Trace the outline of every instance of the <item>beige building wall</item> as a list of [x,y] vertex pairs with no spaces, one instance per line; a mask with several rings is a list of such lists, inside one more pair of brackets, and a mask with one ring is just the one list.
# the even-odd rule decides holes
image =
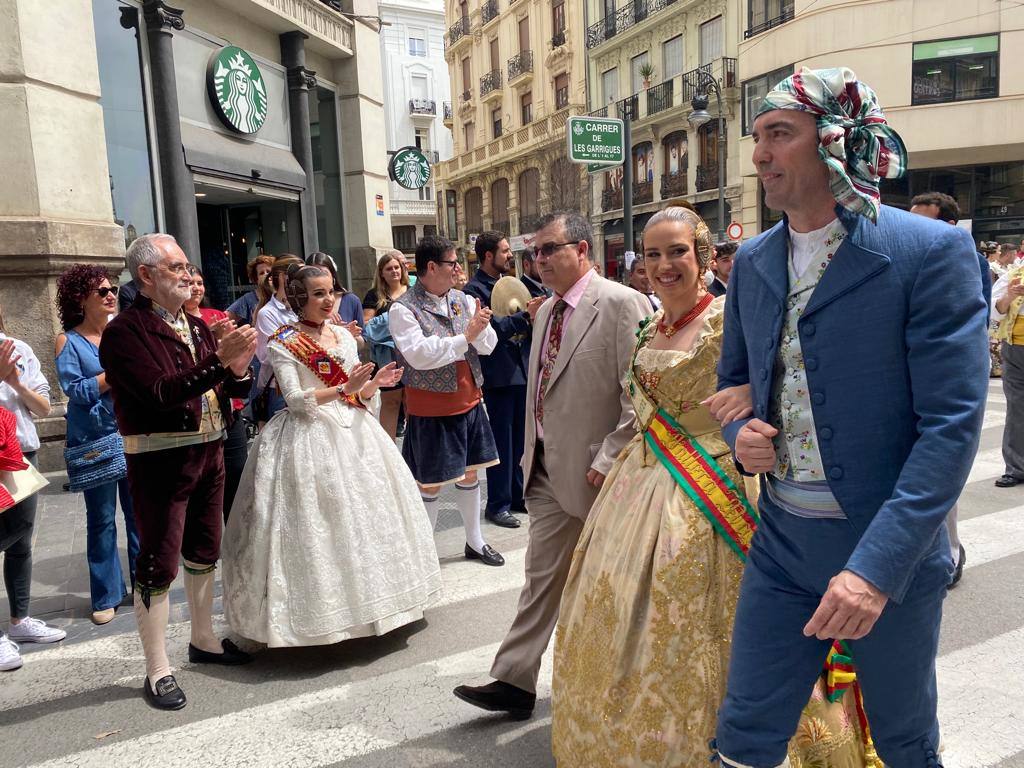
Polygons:
[[[910,155],[910,170],[933,169],[1024,160],[1024,68],[1020,62],[1020,51],[1024,49],[1024,6],[995,0],[978,0],[968,3],[957,0],[796,0],[792,20],[742,41],[739,46],[739,68],[744,82],[784,66],[821,68],[847,66],[876,91],[888,119],[904,139]],[[999,86],[996,98],[912,106],[913,43],[999,34]],[[751,160],[753,143],[749,136],[740,139],[740,159],[743,178],[743,225],[748,236],[759,232],[761,225],[759,184]]]
[[[632,122],[633,168],[634,241],[639,241],[643,223],[654,212],[675,200],[686,200],[700,210],[715,231],[719,192],[717,142],[712,140],[709,145],[688,122],[693,95],[699,91],[710,93],[708,111],[715,119],[706,128],[714,129],[719,114],[714,90],[708,87],[706,74],[711,76],[719,86],[726,125],[725,227],[732,218],[728,210],[740,208],[741,192],[737,154],[740,116],[739,83],[736,56],[746,12],[740,0],[684,0],[649,2],[646,18],[637,19],[633,2],[620,1],[613,20],[605,15],[603,0],[588,0],[589,34],[590,112],[613,117],[623,117],[625,108],[635,109]],[[623,240],[621,170],[595,174],[593,188],[593,219],[599,246],[613,268],[621,251],[629,250]],[[633,83],[633,61],[645,54],[654,71],[648,83]],[[702,51],[701,39],[702,24],[721,24],[716,43]],[[682,61],[671,67],[667,61],[666,42],[674,51],[681,41]],[[651,146],[651,155],[640,160],[640,149]],[[677,159],[680,146],[686,154]]]
[[[472,0],[466,5],[446,0],[446,22],[449,28],[445,42],[453,102],[446,121],[454,137],[454,158],[442,164],[438,176],[439,191],[454,190],[457,202],[457,232],[444,225],[441,230],[469,250],[469,236],[497,226],[512,235],[532,235],[536,216],[558,207],[587,208],[586,179],[582,166],[565,165],[566,148],[565,125],[569,116],[584,113],[586,72],[583,41],[584,25],[582,4],[569,0],[564,3],[565,31],[556,37],[551,0],[491,0],[490,4]],[[556,104],[555,81],[563,73],[567,78],[568,96],[565,105]],[[527,93],[532,100],[532,120],[523,121],[522,98]],[[507,203],[493,187],[500,179],[508,184]],[[492,118],[495,111],[501,116],[502,134],[495,138]],[[520,46],[520,22],[525,19],[524,29],[528,29],[528,45]],[[463,60],[469,58],[470,81],[464,83]],[[492,41],[497,41],[498,60],[491,62]],[[534,172],[539,176],[539,195],[532,181]],[[479,209],[473,200],[478,193],[482,200]],[[528,172],[526,182],[520,190],[520,179]],[[472,199],[467,217],[467,193]],[[467,13],[467,21],[462,21],[463,8]]]

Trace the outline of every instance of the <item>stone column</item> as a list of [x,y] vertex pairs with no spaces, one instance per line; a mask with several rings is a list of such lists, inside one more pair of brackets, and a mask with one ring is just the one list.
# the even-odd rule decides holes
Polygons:
[[300,196],[304,250],[305,255],[320,250],[317,227],[315,189],[310,127],[309,91],[316,88],[315,72],[306,68],[304,42],[307,37],[303,32],[294,31],[280,35],[282,65],[286,68],[289,96],[289,121],[293,155],[306,174],[306,189]]
[[174,30],[185,29],[181,10],[171,7],[161,0],[144,0],[142,7],[149,45],[149,56],[154,106],[154,116],[166,228],[167,232],[175,237],[191,262],[200,265],[201,257],[194,183],[184,158],[180,127],[172,38]]

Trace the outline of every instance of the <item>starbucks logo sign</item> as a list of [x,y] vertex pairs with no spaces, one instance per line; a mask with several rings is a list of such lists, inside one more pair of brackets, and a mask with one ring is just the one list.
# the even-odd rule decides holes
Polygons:
[[258,67],[248,52],[236,46],[227,46],[214,53],[209,64],[207,76],[207,88],[211,102],[219,116],[226,126],[242,134],[254,134],[261,128],[268,114],[268,103],[265,83]]
[[394,154],[389,165],[389,176],[401,186],[408,189],[419,189],[425,186],[429,182],[431,175],[431,166],[426,156],[416,147],[409,146],[401,149]]

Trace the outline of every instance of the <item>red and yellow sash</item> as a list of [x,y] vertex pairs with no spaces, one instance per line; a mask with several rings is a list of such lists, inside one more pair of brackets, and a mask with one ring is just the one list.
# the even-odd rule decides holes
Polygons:
[[[308,335],[291,326],[282,326],[269,338],[279,343],[291,354],[311,371],[327,386],[336,388],[349,382],[349,378],[341,364],[330,355],[324,348]],[[353,407],[366,408],[356,395],[343,395],[342,399]]]
[[742,492],[710,454],[663,409],[659,409],[644,434],[647,444],[682,489],[739,557],[745,561],[759,517]]

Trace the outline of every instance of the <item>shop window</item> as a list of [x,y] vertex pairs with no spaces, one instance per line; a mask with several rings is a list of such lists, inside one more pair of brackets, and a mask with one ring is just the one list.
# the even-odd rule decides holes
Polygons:
[[793,66],[789,65],[752,79],[743,82],[742,87],[743,98],[742,103],[742,119],[743,135],[749,135],[752,131],[752,126],[758,110],[768,92],[781,81],[793,74]]
[[563,73],[557,76],[554,81],[555,101],[555,109],[561,109],[569,106],[569,83],[568,74]]
[[402,225],[392,227],[394,247],[406,253],[411,253],[416,251],[416,225]]
[[913,44],[913,80],[912,101],[913,105],[972,100],[997,97],[999,88],[999,35],[984,36]]
[[528,91],[521,96],[521,124],[525,126],[532,122],[533,118],[532,93]]
[[685,131],[678,131],[669,135],[663,140],[664,160],[664,171],[666,175],[674,177],[685,173],[688,167],[688,139]]

